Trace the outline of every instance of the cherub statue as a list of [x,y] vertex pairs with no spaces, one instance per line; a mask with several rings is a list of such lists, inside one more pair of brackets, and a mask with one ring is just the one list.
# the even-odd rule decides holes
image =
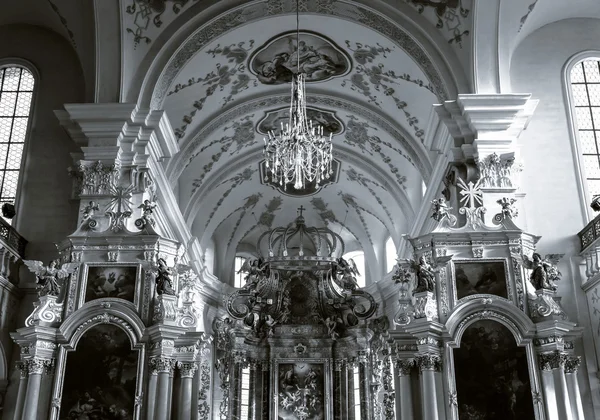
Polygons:
[[95,211],[99,211],[99,206],[96,202],[92,201],[90,201],[88,205],[85,206],[82,210],[83,217],[82,221],[84,222],[90,219],[94,216],[95,212]]
[[23,260],[29,270],[35,274],[37,279],[37,289],[39,297],[46,296],[58,296],[60,293],[61,285],[58,280],[63,279],[67,277],[76,270],[80,263],[67,263],[58,268],[59,260],[53,260],[49,262],[48,266],[44,266],[41,261],[29,260]]
[[407,260],[398,259],[399,266],[403,265],[408,267],[415,275],[415,284],[413,290],[413,294],[424,292],[429,292],[433,293],[435,289],[435,273],[438,269],[440,267],[452,258],[452,256],[437,257],[431,264],[425,256],[421,256],[417,262],[411,259]]
[[173,269],[167,266],[166,262],[163,258],[159,258],[157,261],[156,276],[155,280],[156,286],[156,291],[158,295],[176,295],[175,291],[173,288],[172,278],[173,274]]
[[155,225],[155,221],[153,216],[153,212],[157,205],[155,201],[155,198],[151,199],[153,200],[145,199],[143,203],[137,208],[142,209],[142,214],[141,218],[147,223],[149,223],[154,226]]
[[337,339],[340,335],[339,327],[343,325],[343,322],[340,317],[332,316],[325,318],[323,321],[326,326],[327,327],[329,336],[334,340],[338,340]]
[[359,287],[356,277],[360,275],[355,263],[351,258],[347,261],[343,258],[338,258],[336,263],[332,264],[332,273],[334,274],[338,284],[345,290],[355,291]]
[[449,224],[453,227],[455,225],[457,220],[455,216],[449,212],[453,208],[448,206],[444,197],[440,197],[431,201],[432,205],[432,213],[431,218],[438,222],[442,221],[443,219],[447,219]]
[[513,205],[517,200],[513,198],[504,197],[501,199],[497,200],[497,202],[501,207],[501,216],[504,218],[516,218],[518,215],[518,209]]
[[248,290],[253,290],[261,278],[269,277],[270,273],[270,268],[269,263],[264,261],[261,257],[257,259],[246,259],[237,273],[239,274],[240,272],[247,273],[245,280],[245,284],[242,288]]
[[525,255],[517,255],[513,254],[521,263],[526,268],[532,270],[530,277],[531,284],[532,284],[536,291],[543,289],[554,291],[556,291],[557,287],[555,281],[559,280],[562,275],[556,267],[560,259],[565,254],[547,254],[543,259],[539,253],[534,253],[531,260]]
[[275,326],[278,322],[272,316],[268,314],[266,317],[265,322],[265,327],[267,332],[267,336],[272,336],[274,332],[274,328]]

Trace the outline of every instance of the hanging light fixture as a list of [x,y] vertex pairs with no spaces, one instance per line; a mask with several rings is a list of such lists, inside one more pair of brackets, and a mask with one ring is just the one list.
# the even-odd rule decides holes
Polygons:
[[[305,92],[305,76],[300,70],[300,54],[297,54],[297,71],[293,76],[291,88],[291,100],[288,123],[281,125],[281,131],[279,137],[271,130],[265,139],[264,154],[266,161],[267,177],[271,176],[271,181],[277,183],[285,189],[289,183],[293,183],[293,188],[297,190],[305,189],[309,184],[314,183],[317,188],[322,181],[328,180],[333,173],[332,166],[332,135],[324,136],[323,127],[315,124],[307,119]],[[297,24],[296,39],[296,51],[299,52],[299,0],[297,0],[296,17]]]

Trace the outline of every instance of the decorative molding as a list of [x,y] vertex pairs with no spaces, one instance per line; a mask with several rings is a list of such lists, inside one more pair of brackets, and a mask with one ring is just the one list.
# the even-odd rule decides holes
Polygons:
[[421,372],[429,370],[436,372],[442,372],[442,357],[437,354],[426,353],[426,354],[417,355],[415,358],[415,362]]
[[105,165],[102,161],[92,161],[80,160],[75,163],[75,166],[68,168],[69,173],[74,180],[73,191],[75,197],[79,198],[91,196],[107,196],[111,195],[111,190],[117,186],[117,182],[120,174],[120,164]]
[[59,325],[62,321],[63,303],[57,303],[58,296],[47,295],[43,296],[40,296],[37,302],[34,302],[34,311],[29,315],[25,321],[25,326],[30,327],[36,325],[42,325],[55,326]]
[[26,364],[28,375],[39,374],[37,375],[46,374],[52,374],[54,367],[54,359],[45,359],[37,357],[32,357],[34,358],[27,359],[23,362]]
[[481,187],[485,189],[518,189],[516,177],[523,169],[523,165],[519,163],[515,163],[514,153],[499,156],[495,151],[482,159],[477,159],[477,167],[480,173]]
[[437,308],[437,303],[432,292],[422,292],[414,294],[414,319],[425,319],[428,321],[437,321],[439,318]]
[[177,362],[177,366],[179,370],[181,378],[193,378],[195,374],[198,370],[198,364],[195,362]]
[[574,357],[568,357],[565,362],[564,366],[564,370],[566,374],[576,373],[574,374],[576,374],[581,364],[581,356],[576,356]]
[[160,373],[167,373],[171,376],[173,375],[176,365],[176,361],[171,358],[161,356],[159,357],[154,357],[150,358],[149,363],[150,373],[154,375]]
[[[411,358],[409,359],[396,359],[395,364],[395,366],[397,370],[397,374],[401,376],[406,376],[410,375],[413,369],[416,365],[416,363],[415,359]],[[415,345],[415,349],[416,351],[416,347]]]
[[538,355],[540,369],[544,371],[548,371],[561,368],[565,368],[568,358],[568,354],[557,350],[550,352],[542,353]]

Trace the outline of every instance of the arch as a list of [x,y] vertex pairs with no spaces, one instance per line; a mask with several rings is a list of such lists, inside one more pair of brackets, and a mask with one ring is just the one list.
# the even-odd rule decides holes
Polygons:
[[[571,75],[574,66],[589,58],[597,58],[600,62],[600,50],[585,50],[577,53],[570,57],[562,69],[562,77],[563,89],[569,134],[571,139],[571,144],[573,153],[574,165],[577,173],[576,176],[577,189],[580,196],[580,204],[582,207],[582,214],[586,223],[590,221],[593,217],[588,207],[592,200],[585,174],[584,162],[582,162],[583,150],[580,140],[577,119],[575,112],[575,103],[573,93]],[[600,141],[600,136],[597,140]]]
[[[456,307],[449,317],[446,323],[447,330],[452,338],[447,344],[453,348],[459,347],[462,336],[466,329],[472,324],[480,320],[489,319],[500,323],[509,329],[515,338],[517,345],[524,346],[532,341],[535,330],[535,326],[531,320],[518,308],[513,304],[503,300],[497,300],[491,297],[466,302]],[[482,303],[483,299],[487,303]]]
[[[254,2],[238,2],[237,7],[218,5],[214,1],[200,3],[189,8],[171,23],[156,40],[132,79],[132,84],[125,97],[126,102],[137,102],[140,107],[160,108],[170,83],[191,56],[209,39],[215,39],[226,32],[253,21],[266,18],[264,13],[258,14],[249,10],[258,4]],[[411,55],[434,85],[440,101],[456,97],[457,93],[469,92],[467,78],[457,57],[443,37],[435,31],[427,31],[428,22],[408,5],[399,4],[394,7],[375,4],[369,0],[347,1],[350,10],[343,9],[336,12],[336,18],[354,20],[379,32]],[[308,13],[319,13],[332,14],[331,5],[317,6],[323,9],[309,9]],[[268,17],[288,13],[281,10],[268,10]],[[309,8],[315,7],[309,2]]]
[[144,334],[145,326],[143,322],[133,310],[119,302],[111,302],[108,304],[99,300],[90,304],[85,310],[79,310],[74,313],[60,326],[59,330],[63,337],[64,344],[63,347],[68,350],[74,350],[82,336],[90,329],[101,324],[112,324],[117,326],[123,330],[130,339],[133,349],[141,348],[143,345],[142,338]]

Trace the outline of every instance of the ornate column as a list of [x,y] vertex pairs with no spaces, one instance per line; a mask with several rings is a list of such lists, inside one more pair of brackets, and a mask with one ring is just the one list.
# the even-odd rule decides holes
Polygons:
[[240,417],[241,407],[241,403],[240,399],[241,393],[241,384],[242,370],[247,362],[242,351],[235,351],[233,357],[233,365],[230,390],[230,409],[229,411],[231,419],[237,419]]
[[334,373],[333,378],[334,382],[333,389],[333,399],[334,419],[338,420],[342,420],[343,416],[342,401],[343,401],[341,381],[342,381],[342,377],[341,372],[344,367],[344,360],[334,360]]
[[253,420],[258,420],[258,408],[260,405],[258,397],[257,388],[260,381],[258,377],[259,362],[255,360],[251,360],[249,363],[250,372],[249,381],[249,408],[248,419]]
[[585,420],[585,418],[577,376],[578,369],[581,364],[581,357],[577,356],[570,356],[565,360],[564,370],[566,379],[567,387],[573,413],[573,420]]
[[358,357],[359,374],[360,388],[360,398],[361,416],[361,420],[368,420],[372,418],[371,403],[371,394],[369,377],[368,366],[368,354],[364,351],[360,351]]
[[399,420],[412,420],[414,416],[411,381],[411,373],[415,365],[415,359],[396,359],[395,364],[395,384],[397,392],[396,393],[396,415]]
[[15,365],[20,372],[20,377],[17,398],[14,415],[14,419],[21,419],[23,411],[26,393],[27,388],[28,376],[28,368],[25,362],[20,361]]
[[541,378],[544,391],[544,395],[547,415],[549,420],[575,420],[572,412],[570,396],[568,391],[565,373],[565,366],[568,356],[567,354],[558,350],[539,354],[539,364],[541,371]]
[[445,409],[440,406],[439,402],[442,397],[441,390],[437,385],[442,383],[435,377],[439,376],[442,369],[442,359],[441,355],[433,353],[426,353],[415,356],[415,360],[420,372],[421,397],[423,418],[429,420],[441,420],[445,416],[439,414]]
[[350,359],[346,365],[347,387],[347,403],[348,413],[347,420],[355,420],[355,398],[354,391],[355,387],[354,378],[354,372],[355,362]]
[[262,406],[262,411],[261,416],[262,420],[269,420],[269,416],[270,398],[269,400],[270,392],[270,381],[271,361],[266,360],[261,363],[262,369],[262,392],[261,396]]
[[156,390],[154,402],[154,419],[159,420],[170,420],[171,416],[170,410],[172,395],[172,380],[176,364],[175,360],[169,357],[159,356],[150,359],[151,368],[157,372]]
[[156,407],[155,400],[157,393],[157,380],[158,376],[156,359],[152,358],[148,360],[149,378],[147,393],[148,396],[147,401],[146,414],[147,418],[154,418],[155,410]]
[[23,415],[22,420],[35,420],[48,417],[48,405],[43,403],[50,398],[45,398],[42,394],[42,379],[43,375],[51,374],[54,364],[52,359],[43,359],[36,356],[25,361],[27,368],[28,378],[24,401]]
[[195,362],[178,362],[177,364],[179,371],[181,381],[180,383],[178,403],[178,420],[188,420],[192,418],[192,398],[193,378],[198,369],[198,364]]
[[389,420],[395,420],[396,418],[395,402],[396,396],[395,397],[396,392],[391,356],[388,350],[384,354],[383,362],[382,383],[383,400],[382,401],[382,419]]

